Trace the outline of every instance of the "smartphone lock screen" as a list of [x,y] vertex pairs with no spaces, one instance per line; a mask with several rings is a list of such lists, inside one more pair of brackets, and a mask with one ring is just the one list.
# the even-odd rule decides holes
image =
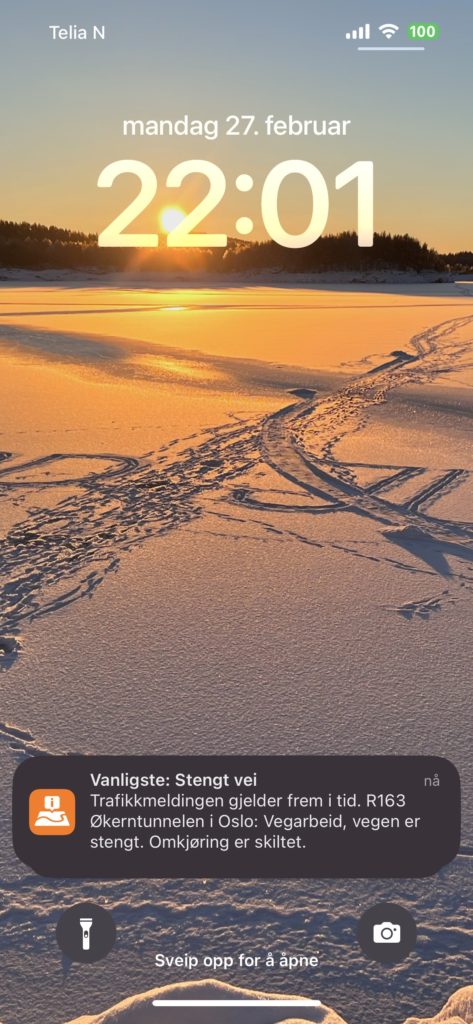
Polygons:
[[0,9],[0,1022],[9,1024],[473,1024],[472,928],[473,798],[472,782],[473,490],[473,9],[469,0],[364,0],[238,0],[15,0]]

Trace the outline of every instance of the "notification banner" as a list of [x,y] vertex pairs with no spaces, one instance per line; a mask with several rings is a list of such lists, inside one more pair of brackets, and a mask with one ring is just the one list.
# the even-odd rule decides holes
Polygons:
[[424,877],[434,874],[457,855],[460,838],[460,780],[454,764],[440,757],[244,756],[73,756],[35,756],[24,761],[16,771],[13,784],[13,842],[17,857],[41,876],[69,878],[211,878]]

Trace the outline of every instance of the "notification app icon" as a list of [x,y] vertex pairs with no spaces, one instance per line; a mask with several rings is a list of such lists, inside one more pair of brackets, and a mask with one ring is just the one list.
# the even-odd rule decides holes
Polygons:
[[69,835],[74,832],[76,823],[76,801],[75,794],[69,789],[37,789],[31,792],[29,799],[29,827],[31,832],[36,835],[59,836]]

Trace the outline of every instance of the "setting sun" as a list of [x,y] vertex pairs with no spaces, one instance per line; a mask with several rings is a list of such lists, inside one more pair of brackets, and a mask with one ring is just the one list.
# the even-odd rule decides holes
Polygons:
[[168,233],[175,229],[184,219],[186,215],[183,210],[177,207],[166,207],[160,212],[159,219],[160,225],[165,232]]

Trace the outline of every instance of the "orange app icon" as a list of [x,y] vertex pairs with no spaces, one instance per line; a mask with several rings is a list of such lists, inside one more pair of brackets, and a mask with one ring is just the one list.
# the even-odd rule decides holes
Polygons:
[[29,830],[36,835],[59,836],[69,835],[74,831],[76,823],[76,800],[75,795],[71,790],[65,789],[42,789],[32,791],[29,798]]

